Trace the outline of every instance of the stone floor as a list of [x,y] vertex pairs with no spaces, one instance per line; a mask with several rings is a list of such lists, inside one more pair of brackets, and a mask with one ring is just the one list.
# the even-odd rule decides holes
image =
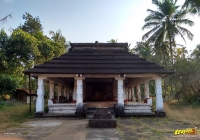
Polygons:
[[117,118],[117,124],[118,124],[117,128],[88,128],[88,119],[72,118],[36,118],[24,123],[19,126],[0,131],[0,140],[150,140],[148,139],[157,140],[161,139],[166,140],[184,140],[191,139],[200,140],[200,129],[199,131],[200,126],[196,126],[197,128],[197,135],[193,135],[186,137],[186,135],[182,135],[182,137],[174,137],[174,131],[177,129],[186,129],[195,126],[190,126],[190,125],[179,122],[174,121],[166,117],[164,118],[152,118],[148,117],[144,118],[136,117],[130,118]]

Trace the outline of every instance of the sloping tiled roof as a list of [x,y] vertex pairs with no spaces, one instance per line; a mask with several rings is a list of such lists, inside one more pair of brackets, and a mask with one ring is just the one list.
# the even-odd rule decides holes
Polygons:
[[[17,89],[17,91],[22,91],[29,95],[30,93],[29,94],[30,91],[26,89],[20,88],[22,89]],[[33,95],[37,95],[36,92],[37,91],[31,90],[31,94]]]
[[51,61],[38,65],[31,69],[24,71],[27,75],[29,73],[42,74],[145,74],[170,74],[174,72],[167,70],[163,67],[138,56],[127,51],[128,43],[97,43],[99,44],[91,43],[71,43],[71,48],[69,52],[62,55],[60,57],[54,58]]

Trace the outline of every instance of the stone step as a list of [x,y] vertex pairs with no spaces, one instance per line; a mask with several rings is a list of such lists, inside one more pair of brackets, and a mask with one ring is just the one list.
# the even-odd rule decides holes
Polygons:
[[140,109],[139,110],[147,109],[151,109],[151,106],[142,106],[138,105],[140,106],[124,106],[125,111],[126,110],[129,109],[127,110],[131,109],[132,111],[132,109],[136,110]]
[[132,110],[134,109],[130,110],[124,110],[125,114],[134,113],[152,113],[152,110],[148,109],[138,110],[140,109],[136,110]]

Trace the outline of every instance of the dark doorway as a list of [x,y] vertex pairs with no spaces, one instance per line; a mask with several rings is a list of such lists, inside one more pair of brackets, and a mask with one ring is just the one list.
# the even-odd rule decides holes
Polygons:
[[87,82],[86,85],[86,101],[112,101],[113,99],[113,89],[112,82]]

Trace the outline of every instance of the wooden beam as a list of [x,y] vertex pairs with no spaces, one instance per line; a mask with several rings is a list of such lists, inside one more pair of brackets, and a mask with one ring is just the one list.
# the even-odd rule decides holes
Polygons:
[[69,84],[62,80],[58,78],[48,78],[49,82],[50,80],[54,82],[54,84],[62,84],[62,86],[69,86]]

